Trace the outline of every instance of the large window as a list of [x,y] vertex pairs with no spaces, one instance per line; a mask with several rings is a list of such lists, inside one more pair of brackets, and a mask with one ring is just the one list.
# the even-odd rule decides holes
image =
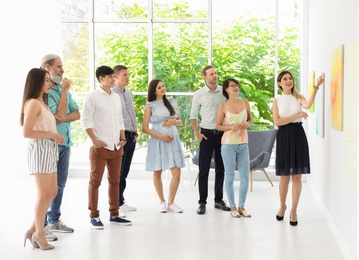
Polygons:
[[[192,93],[203,85],[201,71],[204,66],[212,63],[217,69],[220,84],[226,77],[235,77],[242,83],[241,95],[250,101],[255,123],[259,125],[272,125],[270,109],[271,102],[276,93],[275,82],[276,73],[280,70],[289,70],[295,75],[298,87],[300,84],[300,61],[302,0],[240,0],[236,1],[224,0],[131,0],[90,0],[74,1],[62,0],[62,20],[65,43],[64,48],[64,63],[67,76],[72,79],[74,96],[81,108],[86,93],[98,87],[94,74],[95,68],[101,65],[113,66],[119,64],[125,64],[129,69],[131,78],[129,87],[135,95],[136,109],[139,130],[141,127],[143,111],[146,99],[148,81],[155,77],[163,80],[167,88],[167,95],[172,95],[179,103],[184,124],[180,131],[181,139],[187,148],[194,149],[196,145],[193,141],[189,119]],[[77,122],[72,125],[76,147],[80,148],[87,138]],[[147,136],[140,135],[139,146],[146,145]],[[87,161],[87,152],[82,157],[74,160]]]

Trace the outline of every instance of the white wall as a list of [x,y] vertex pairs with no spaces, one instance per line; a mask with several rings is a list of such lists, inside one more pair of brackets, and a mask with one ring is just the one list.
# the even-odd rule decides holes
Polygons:
[[[323,211],[328,222],[336,236],[341,247],[347,259],[356,259],[358,242],[357,183],[352,177],[356,175],[358,152],[356,148],[357,140],[358,103],[359,97],[357,93],[358,85],[358,29],[358,0],[337,0],[333,1],[321,0],[307,0],[309,13],[308,30],[308,71],[315,71],[316,75],[325,71],[326,79],[324,94],[325,106],[324,115],[324,139],[315,134],[315,114],[311,112],[308,122],[307,134],[310,147],[312,173],[308,179],[313,186],[323,207]],[[330,89],[332,56],[335,49],[343,43],[344,46],[344,131],[335,130],[331,126],[331,118]]]
[[25,141],[22,135],[19,121],[21,102],[25,80],[30,69],[34,67],[40,67],[41,58],[48,53],[57,53],[61,56],[62,46],[62,41],[59,4],[57,0],[0,0],[0,35],[1,39],[0,48],[0,77],[2,80],[2,102],[0,102],[1,132],[2,140],[1,142],[3,149],[0,155],[0,167],[16,167],[25,165],[25,150],[26,144],[22,145]]

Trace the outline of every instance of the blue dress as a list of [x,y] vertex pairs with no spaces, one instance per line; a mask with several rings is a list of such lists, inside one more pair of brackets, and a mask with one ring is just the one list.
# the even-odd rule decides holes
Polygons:
[[157,100],[145,103],[150,106],[152,114],[150,119],[151,129],[161,134],[170,134],[173,138],[172,142],[167,143],[158,138],[150,137],[148,145],[146,160],[146,171],[167,170],[176,167],[182,168],[185,167],[185,163],[181,144],[176,125],[172,125],[171,127],[163,127],[162,125],[166,119],[171,118],[177,118],[179,111],[177,104],[173,98],[167,98],[175,110],[176,114],[174,116],[170,116],[170,112],[168,110],[165,106],[163,100]]

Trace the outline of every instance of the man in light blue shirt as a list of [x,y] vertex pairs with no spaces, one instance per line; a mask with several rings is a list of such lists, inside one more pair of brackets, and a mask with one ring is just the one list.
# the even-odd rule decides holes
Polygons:
[[125,132],[126,145],[124,147],[124,153],[122,159],[122,163],[120,176],[119,193],[119,207],[120,205],[119,216],[122,217],[126,217],[126,212],[135,211],[138,209],[132,206],[125,202],[124,194],[127,184],[126,180],[129,173],[132,160],[136,145],[136,141],[138,136],[137,130],[136,117],[133,96],[130,90],[126,88],[129,82],[129,77],[128,68],[123,65],[116,65],[113,69],[115,73],[114,76],[115,81],[115,85],[112,89],[112,91],[120,96],[122,104],[122,114],[124,122]]
[[48,241],[53,241],[58,239],[52,232],[72,233],[74,229],[65,225],[60,219],[61,213],[60,209],[62,202],[64,190],[67,181],[70,157],[70,148],[73,144],[71,138],[71,128],[70,123],[80,119],[79,108],[72,98],[70,91],[71,81],[64,76],[64,72],[62,60],[58,55],[52,54],[46,54],[41,61],[41,67],[49,72],[52,85],[49,92],[48,105],[51,111],[55,115],[57,126],[57,132],[64,137],[64,145],[58,144],[59,158],[57,165],[58,177],[58,193],[54,200],[53,200],[47,213],[47,218],[45,221],[46,228],[45,229],[45,234]]
[[[215,188],[214,207],[221,210],[230,211],[230,209],[223,200],[224,167],[221,155],[221,139],[223,132],[216,130],[216,123],[219,106],[226,100],[222,93],[222,87],[217,85],[218,81],[216,70],[213,65],[208,65],[201,71],[206,85],[194,93],[190,115],[191,122],[195,135],[200,143],[199,152],[199,175],[198,179],[199,191],[199,207],[197,210],[197,214],[205,214],[208,194],[208,180],[211,160],[214,151],[215,169]],[[201,118],[200,131],[198,125],[198,115],[199,113]]]

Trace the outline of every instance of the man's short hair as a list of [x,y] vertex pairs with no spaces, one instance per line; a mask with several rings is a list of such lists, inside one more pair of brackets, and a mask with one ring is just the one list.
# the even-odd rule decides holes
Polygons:
[[202,71],[202,75],[205,76],[206,76],[207,72],[207,70],[211,68],[216,68],[212,65],[208,65],[204,67]]
[[45,55],[41,60],[41,64],[40,66],[43,70],[45,68],[46,64],[49,64],[51,66],[53,65],[55,60],[60,59],[61,59],[58,55],[54,54],[49,54]]
[[117,73],[121,71],[122,70],[128,70],[128,68],[126,66],[122,65],[116,65],[113,69],[115,73]]
[[96,73],[96,77],[100,83],[99,77],[101,76],[104,77],[107,75],[111,75],[114,74],[114,71],[111,67],[107,66],[101,66],[97,68]]

